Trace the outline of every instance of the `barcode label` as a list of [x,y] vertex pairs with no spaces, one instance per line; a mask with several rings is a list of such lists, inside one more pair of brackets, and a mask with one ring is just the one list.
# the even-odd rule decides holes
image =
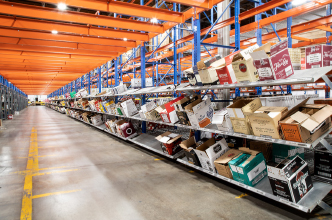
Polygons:
[[311,68],[320,68],[320,65],[312,65]]
[[286,76],[290,76],[288,75],[292,74],[292,66],[289,66],[286,68],[285,69]]
[[323,176],[331,178],[331,174],[330,174],[323,172],[318,171],[318,174]]

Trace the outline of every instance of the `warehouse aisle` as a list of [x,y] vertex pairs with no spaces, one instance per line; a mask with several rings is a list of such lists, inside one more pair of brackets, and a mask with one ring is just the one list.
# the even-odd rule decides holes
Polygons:
[[[94,129],[46,107],[38,106],[25,109],[11,121],[4,121],[5,130],[0,130],[0,220],[27,218],[46,220],[64,219],[95,220],[112,219],[116,220],[127,219],[139,220],[144,219],[267,219],[302,219],[301,215],[296,215],[277,207],[204,176],[180,165],[125,142],[114,138],[107,134]],[[315,216],[320,219],[328,219],[328,216]]]

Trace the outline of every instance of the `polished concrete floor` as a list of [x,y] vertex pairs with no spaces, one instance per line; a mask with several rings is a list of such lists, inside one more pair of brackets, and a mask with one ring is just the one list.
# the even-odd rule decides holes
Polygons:
[[[329,219],[330,215],[318,214],[304,214],[264,199],[252,195],[219,181],[210,178],[204,175],[131,144],[120,140],[48,108],[41,106],[27,108],[12,120],[8,120],[4,122],[5,129],[0,130],[0,220],[20,219],[21,213],[26,211],[34,219],[45,220],[68,219],[82,220],[125,219],[133,220],[148,219],[154,220],[173,219],[270,219],[304,219],[308,218]],[[28,175],[32,175],[32,195],[27,196],[26,189]],[[32,174],[28,170],[27,163],[32,160],[34,165]],[[29,212],[29,204],[22,204],[23,197],[33,202]],[[38,149],[37,155],[32,156],[31,148]],[[37,136],[32,140],[32,133]]]

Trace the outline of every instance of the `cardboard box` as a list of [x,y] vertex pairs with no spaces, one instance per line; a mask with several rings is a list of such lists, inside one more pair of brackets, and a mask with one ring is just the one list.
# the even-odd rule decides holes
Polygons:
[[[214,111],[212,107],[210,99],[207,99],[195,105],[194,105],[197,100],[193,103],[187,106],[186,111],[188,117],[192,126],[200,127],[203,128],[211,124],[212,122]],[[192,108],[192,110],[188,110],[191,108]]]
[[301,70],[301,49],[299,48],[288,48],[288,49],[290,56],[292,65],[294,70]]
[[230,149],[224,154],[220,157],[215,160],[214,163],[215,166],[218,173],[219,174],[228,178],[233,179],[232,173],[229,167],[228,162],[232,160],[235,156],[236,157],[243,152],[240,151],[235,149]]
[[212,138],[207,141],[195,149],[194,150],[201,164],[202,168],[203,168],[212,172],[217,173],[216,169],[214,165],[214,161],[222,155],[227,151],[229,150],[228,146],[224,138],[221,140],[217,142],[216,143],[214,138]]
[[155,109],[152,110],[145,113],[144,114],[146,119],[154,121],[156,121],[160,119],[161,119],[161,117],[157,110]]
[[268,55],[266,54],[269,53],[270,53],[271,48],[271,44],[269,43],[267,43],[253,51],[254,52],[249,55],[251,56],[253,60],[253,64],[257,70],[259,78],[260,81],[273,80],[275,79],[275,77],[272,64]]
[[215,124],[217,126],[218,130],[228,132],[233,132],[233,129],[231,121],[227,110],[223,109],[225,110],[220,110],[214,113],[212,121],[212,124]]
[[170,132],[166,132],[156,137],[157,140],[162,143],[162,148],[163,152],[169,154],[169,155],[173,155],[177,153],[182,149],[179,144],[182,142],[182,138],[181,140],[182,135],[176,134]]
[[300,158],[304,159],[304,149],[305,148],[286,145],[279,144],[273,143],[273,147],[272,152],[273,162],[277,163],[281,163],[282,161],[286,159],[291,160],[295,158],[297,156],[302,157]]
[[249,122],[248,115],[252,114],[253,113],[262,106],[261,102],[259,98],[253,100],[251,99],[241,99],[236,101],[232,104],[230,105],[226,108],[228,112],[233,128],[234,132],[246,134],[248,135],[253,133],[252,132],[251,127]]
[[187,140],[183,141],[180,143],[180,147],[184,150],[185,155],[189,163],[190,163],[197,166],[201,167],[200,161],[199,160],[194,150],[195,148],[196,150],[197,146],[194,135]]
[[193,103],[196,105],[197,104],[200,102],[201,102],[201,97],[196,95],[193,98],[185,97],[182,99],[174,103],[174,107],[180,123],[186,125],[191,126],[191,124],[187,114],[186,109],[192,110],[189,105]]
[[331,153],[327,150],[325,148],[323,149],[315,150],[314,153],[314,174],[322,177],[332,179],[332,153]]
[[195,86],[201,86],[203,85],[200,77],[198,71],[193,72],[193,68],[191,68],[184,71],[184,72],[186,76],[188,79],[190,85]]
[[203,70],[198,71],[203,85],[214,85],[218,84],[219,80],[218,77],[216,70],[216,69],[211,67],[211,68]]
[[248,148],[239,148],[239,149],[242,153],[229,162],[229,164],[233,177],[233,179],[237,181],[245,184],[250,186],[254,186],[262,180],[267,174],[266,163],[264,157],[262,153],[257,151],[251,150]]
[[123,137],[128,138],[132,137],[137,135],[136,130],[130,121],[129,122],[125,122],[120,125],[119,126],[119,130],[122,132],[120,132]]
[[141,78],[132,78],[131,81],[131,87],[134,88],[141,88],[142,85]]
[[306,47],[305,49],[306,69],[317,68],[328,66],[331,66],[332,64],[332,46],[330,45],[318,45],[314,46]]
[[145,82],[146,80],[145,87],[153,87],[153,79],[151,78],[146,78]]
[[241,147],[243,147],[247,144],[246,143],[247,140],[241,137],[229,136],[225,136],[226,142],[227,142],[229,147],[232,148],[237,149]]
[[239,82],[255,82],[259,80],[256,68],[254,67],[252,58],[249,54],[253,52],[253,51],[259,47],[256,43],[255,45],[241,51],[233,57],[232,64],[233,69],[237,80]]
[[288,41],[287,39],[283,41],[282,41],[277,44],[273,46],[271,46],[271,56],[270,58],[276,80],[283,79],[285,79],[295,74],[294,73],[290,55],[288,49]]
[[218,60],[211,64],[211,67],[215,68],[218,76],[219,82],[221,85],[226,84],[233,84],[237,83],[236,77],[232,66],[232,61],[234,56],[240,52],[240,50],[238,51],[233,53],[219,60]]
[[184,98],[184,96],[181,96],[163,105],[156,108],[156,111],[158,111],[160,115],[162,120],[166,123],[175,123],[179,120],[177,116],[177,114],[174,107],[174,103],[175,103]]
[[287,113],[287,107],[270,107],[265,106],[261,107],[252,114],[248,116],[251,126],[254,135],[256,136],[272,138],[277,139],[281,139],[280,135],[279,134],[279,125],[278,123],[281,118]]
[[259,141],[251,140],[250,143],[250,149],[256,151],[262,152],[264,157],[266,161],[271,161],[272,159],[273,144],[268,142]]
[[309,98],[308,98],[299,104],[294,107],[290,110],[285,115],[279,122],[285,140],[307,143],[311,143],[325,133],[332,127],[331,124],[332,106],[326,105],[305,105]]
[[313,189],[313,185],[309,171],[307,163],[298,156],[291,160],[285,160],[280,163],[276,167],[268,166],[268,175],[269,179],[272,189],[274,195],[296,203],[298,203],[309,191]]

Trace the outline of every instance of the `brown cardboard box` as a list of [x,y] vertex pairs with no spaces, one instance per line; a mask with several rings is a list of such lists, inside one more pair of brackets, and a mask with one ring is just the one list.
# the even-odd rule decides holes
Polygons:
[[253,52],[253,50],[257,49],[259,45],[255,45],[250,47],[242,51],[234,56],[232,61],[232,65],[236,78],[238,82],[255,82],[259,80],[256,68],[254,67],[252,58],[249,54]]
[[290,110],[288,112],[279,122],[283,133],[284,139],[291,141],[307,143],[311,143],[325,133],[332,127],[331,124],[332,106],[326,105],[305,105],[308,100],[308,98]]
[[228,163],[230,161],[235,157],[242,153],[241,151],[234,149],[230,149],[224,154],[220,157],[214,161],[214,164],[217,170],[218,174],[222,175],[223,176],[227,177],[231,179],[233,179],[232,173],[229,168]]
[[180,145],[181,148],[184,149],[185,154],[189,163],[190,163],[197,166],[201,166],[200,162],[194,150],[195,148],[196,150],[197,146],[194,135],[187,140],[181,142]]
[[287,107],[272,107],[264,106],[262,107],[261,107],[252,114],[248,116],[253,133],[255,136],[259,136],[272,138],[277,139],[281,139],[280,135],[279,134],[279,125],[278,123],[282,116],[286,114],[288,109]]
[[229,106],[227,108],[228,113],[232,124],[234,132],[235,132],[241,133],[249,135],[253,133],[252,132],[248,117],[248,115],[252,114],[253,113],[262,106],[262,104],[259,98],[255,99],[242,99],[238,100]]
[[252,140],[251,142],[250,140],[250,149],[257,151],[258,151],[262,152],[266,161],[270,161],[272,160],[272,156],[273,144],[268,142],[256,141]]

